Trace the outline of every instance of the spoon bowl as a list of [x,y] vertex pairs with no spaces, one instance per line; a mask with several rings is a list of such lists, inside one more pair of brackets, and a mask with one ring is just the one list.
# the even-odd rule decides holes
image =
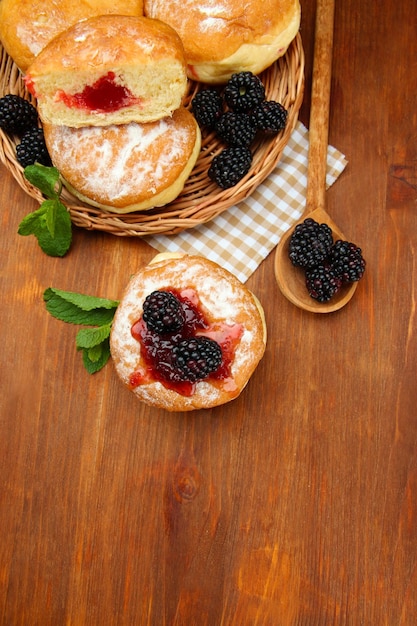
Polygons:
[[343,285],[339,292],[329,301],[322,303],[315,300],[309,295],[306,285],[304,271],[300,268],[293,265],[289,257],[289,241],[294,230],[297,224],[302,222],[307,217],[314,219],[318,223],[325,223],[333,230],[333,237],[335,241],[338,239],[345,240],[346,238],[324,209],[317,208],[304,217],[295,224],[284,234],[276,251],[274,265],[275,277],[279,287],[288,300],[298,307],[311,312],[318,313],[327,313],[336,311],[345,305],[352,297],[357,286],[357,282],[351,283],[347,285]]
[[346,238],[324,209],[325,205],[327,154],[330,104],[331,71],[333,43],[334,11],[334,0],[317,0],[311,104],[309,134],[309,146],[306,205],[303,217],[287,231],[278,243],[275,254],[275,276],[280,290],[287,299],[300,308],[317,313],[329,313],[339,309],[349,302],[357,288],[357,282],[342,286],[341,290],[329,301],[324,303],[317,301],[309,295],[305,282],[305,275],[302,269],[293,265],[289,257],[289,240],[296,226],[308,217],[319,223],[325,223],[332,229],[334,241]]

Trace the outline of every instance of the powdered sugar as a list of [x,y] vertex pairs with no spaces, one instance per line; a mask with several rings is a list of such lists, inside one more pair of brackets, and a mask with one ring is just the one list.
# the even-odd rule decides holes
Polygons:
[[41,14],[35,23],[26,25],[27,24],[19,24],[17,27],[17,38],[25,43],[27,47],[34,56],[38,55],[49,39],[49,31],[47,19],[45,15]]
[[[55,165],[63,172],[64,177],[82,193],[89,197],[99,194],[103,203],[110,204],[125,197],[138,196],[145,194],[152,195],[168,178],[174,162],[178,162],[181,170],[188,159],[187,145],[190,141],[189,129],[175,126],[170,117],[154,124],[142,125],[133,123],[121,126],[111,126],[104,130],[100,127],[88,127],[73,129],[62,127],[55,132],[50,150]],[[151,150],[156,144],[160,145],[160,150]]]
[[168,22],[175,26],[175,24],[181,21],[183,25],[188,20],[192,21],[195,15],[194,27],[203,32],[208,32],[211,30],[220,30],[226,25],[227,21],[233,18],[236,8],[229,2],[225,2],[221,0],[204,0],[198,3],[193,0],[181,0],[181,18],[172,5],[167,5],[165,0],[153,0],[150,4],[149,11],[151,16],[161,19],[166,13],[171,14]]

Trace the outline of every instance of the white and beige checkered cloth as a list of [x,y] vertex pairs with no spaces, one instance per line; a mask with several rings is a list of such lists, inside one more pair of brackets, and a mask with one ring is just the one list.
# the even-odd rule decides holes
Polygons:
[[[146,237],[147,242],[158,251],[180,252],[203,256],[217,263],[237,276],[242,282],[246,281],[277,244],[282,235],[302,214],[304,209],[307,183],[308,132],[304,125],[298,122],[276,168],[264,182],[260,184],[252,195],[235,206],[231,207],[209,222],[172,236],[160,235]],[[328,149],[326,185],[332,185],[345,168],[347,162],[343,154],[330,145]]]

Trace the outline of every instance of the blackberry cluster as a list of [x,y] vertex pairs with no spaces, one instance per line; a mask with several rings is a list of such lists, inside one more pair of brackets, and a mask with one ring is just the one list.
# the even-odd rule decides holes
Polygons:
[[362,256],[362,250],[353,243],[345,241],[339,240],[335,242],[335,243],[330,252],[329,258],[332,266],[344,282],[354,282],[360,280],[365,270],[366,263]]
[[157,375],[157,379],[173,384],[194,383],[204,379],[217,370],[221,364],[223,359],[222,349],[219,343],[206,336],[196,335],[196,330],[205,327],[199,317],[199,313],[187,299],[183,300],[173,291],[155,290],[146,297],[143,304],[142,318],[146,326],[146,330],[143,339],[146,356]]
[[300,267],[305,271],[306,286],[310,296],[320,302],[327,302],[346,284],[360,280],[365,270],[366,264],[360,248],[351,242],[338,240],[334,243],[332,231],[326,224],[320,224],[308,217],[304,222],[296,226],[289,242],[289,256],[293,265]]
[[16,147],[16,156],[19,163],[24,168],[37,162],[48,167],[52,165],[51,161],[45,142],[44,134],[42,128],[35,127],[26,131],[22,137],[20,143]]
[[213,158],[208,173],[209,178],[214,181],[217,185],[223,189],[229,188],[237,184],[247,173],[251,167],[252,159],[252,155],[250,149],[244,146],[232,146],[225,149]]
[[[277,133],[285,128],[287,117],[287,110],[279,103],[271,100],[266,100],[265,88],[260,78],[250,72],[242,72],[233,74],[221,92],[213,88],[207,88],[197,93],[192,100],[191,109],[200,126],[210,131],[215,131],[217,136],[226,146],[223,152],[213,159],[214,163],[209,170],[209,177],[223,189],[235,186],[249,170],[252,163],[252,153],[250,157],[250,162],[247,168],[248,152],[258,133],[270,134]],[[246,148],[246,150],[238,150],[234,148]]]
[[207,88],[197,93],[192,100],[192,111],[199,125],[207,127],[209,129],[214,129],[216,123],[222,114],[223,110],[223,101],[221,96],[215,88]]
[[244,146],[249,147],[254,139],[256,134],[256,129],[252,124],[249,115],[245,113],[240,114],[233,111],[226,111],[219,119],[215,127],[217,135],[223,142],[230,146]]
[[19,96],[12,94],[8,94],[0,98],[0,127],[9,134],[20,136],[20,142],[16,147],[16,159],[23,168],[36,162],[46,166],[51,166],[51,161],[47,149],[42,128],[38,128],[38,117],[36,109],[30,102]]
[[287,120],[288,114],[287,110],[278,102],[274,101],[264,101],[259,104],[251,111],[250,116],[251,122],[256,129],[268,134],[276,134],[285,128]]
[[185,315],[180,302],[173,294],[167,291],[160,291],[158,290],[153,292],[145,298],[143,305],[143,318],[149,329],[159,334],[173,333],[181,329],[185,321]]
[[205,378],[211,373],[216,371],[222,362],[222,350],[217,342],[205,336],[186,338],[173,347],[173,353],[175,366],[185,381],[196,382]]
[[0,127],[7,133],[21,135],[26,131],[37,126],[37,122],[38,118],[36,108],[27,100],[19,96],[12,94],[8,94],[0,99]]
[[327,302],[339,291],[342,285],[342,280],[330,265],[324,264],[306,270],[306,285],[310,296],[320,302]]
[[289,245],[289,256],[293,265],[305,268],[311,268],[321,263],[328,255],[333,244],[332,231],[328,225],[324,224],[320,224],[310,218],[306,218],[303,223],[297,225],[291,237]]
[[260,78],[248,71],[233,74],[223,90],[223,97],[225,102],[231,109],[239,113],[248,113],[259,104],[265,100],[265,88]]

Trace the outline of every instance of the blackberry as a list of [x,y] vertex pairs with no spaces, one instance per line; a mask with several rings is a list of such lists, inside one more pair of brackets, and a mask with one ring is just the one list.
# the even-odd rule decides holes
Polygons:
[[180,330],[185,322],[185,314],[180,301],[171,293],[167,291],[157,290],[146,297],[143,306],[143,318],[149,329],[159,334],[171,333]]
[[201,336],[184,339],[174,346],[173,351],[174,364],[176,368],[180,373],[184,380],[191,382],[202,380],[212,373],[216,371],[222,362],[222,351],[220,345],[215,341],[207,337]]
[[327,302],[339,291],[342,285],[342,279],[334,272],[332,267],[327,264],[319,265],[311,269],[307,269],[305,274],[306,280],[306,286],[310,296],[320,302]]
[[277,133],[284,129],[286,125],[288,114],[287,110],[278,102],[270,100],[264,101],[257,105],[250,113],[250,119],[252,124],[259,130],[271,134]]
[[229,188],[237,184],[250,169],[252,161],[252,155],[249,147],[237,146],[232,146],[225,149],[213,158],[208,173],[209,178],[215,182],[219,186],[224,189]]
[[26,131],[21,139],[21,143],[16,146],[16,154],[18,162],[23,168],[36,162],[49,167],[52,164],[47,149],[42,128],[33,128]]
[[217,122],[215,128],[217,135],[220,139],[230,146],[245,146],[249,147],[253,140],[256,134],[256,129],[252,126],[249,115],[242,113],[237,113],[232,111],[228,111],[222,115]]
[[233,110],[237,112],[248,112],[265,99],[265,89],[263,84],[259,77],[248,71],[233,74],[225,86],[223,93],[223,97],[227,105]]
[[320,224],[311,218],[307,218],[301,223],[296,226],[289,242],[289,256],[293,265],[305,268],[311,268],[323,262],[328,255],[333,244],[332,231],[328,225],[324,224]]
[[19,96],[11,94],[8,94],[0,99],[0,127],[6,132],[10,134],[16,134],[21,135],[26,131],[37,126],[38,115],[35,107],[27,100]]
[[217,120],[221,115],[223,111],[223,103],[220,94],[213,88],[207,88],[197,93],[194,97],[191,104],[191,109],[199,125],[204,126],[210,129],[213,129]]
[[366,263],[362,255],[361,249],[354,244],[347,241],[337,240],[330,250],[329,258],[333,271],[341,278],[344,283],[354,282],[361,279],[365,270]]

